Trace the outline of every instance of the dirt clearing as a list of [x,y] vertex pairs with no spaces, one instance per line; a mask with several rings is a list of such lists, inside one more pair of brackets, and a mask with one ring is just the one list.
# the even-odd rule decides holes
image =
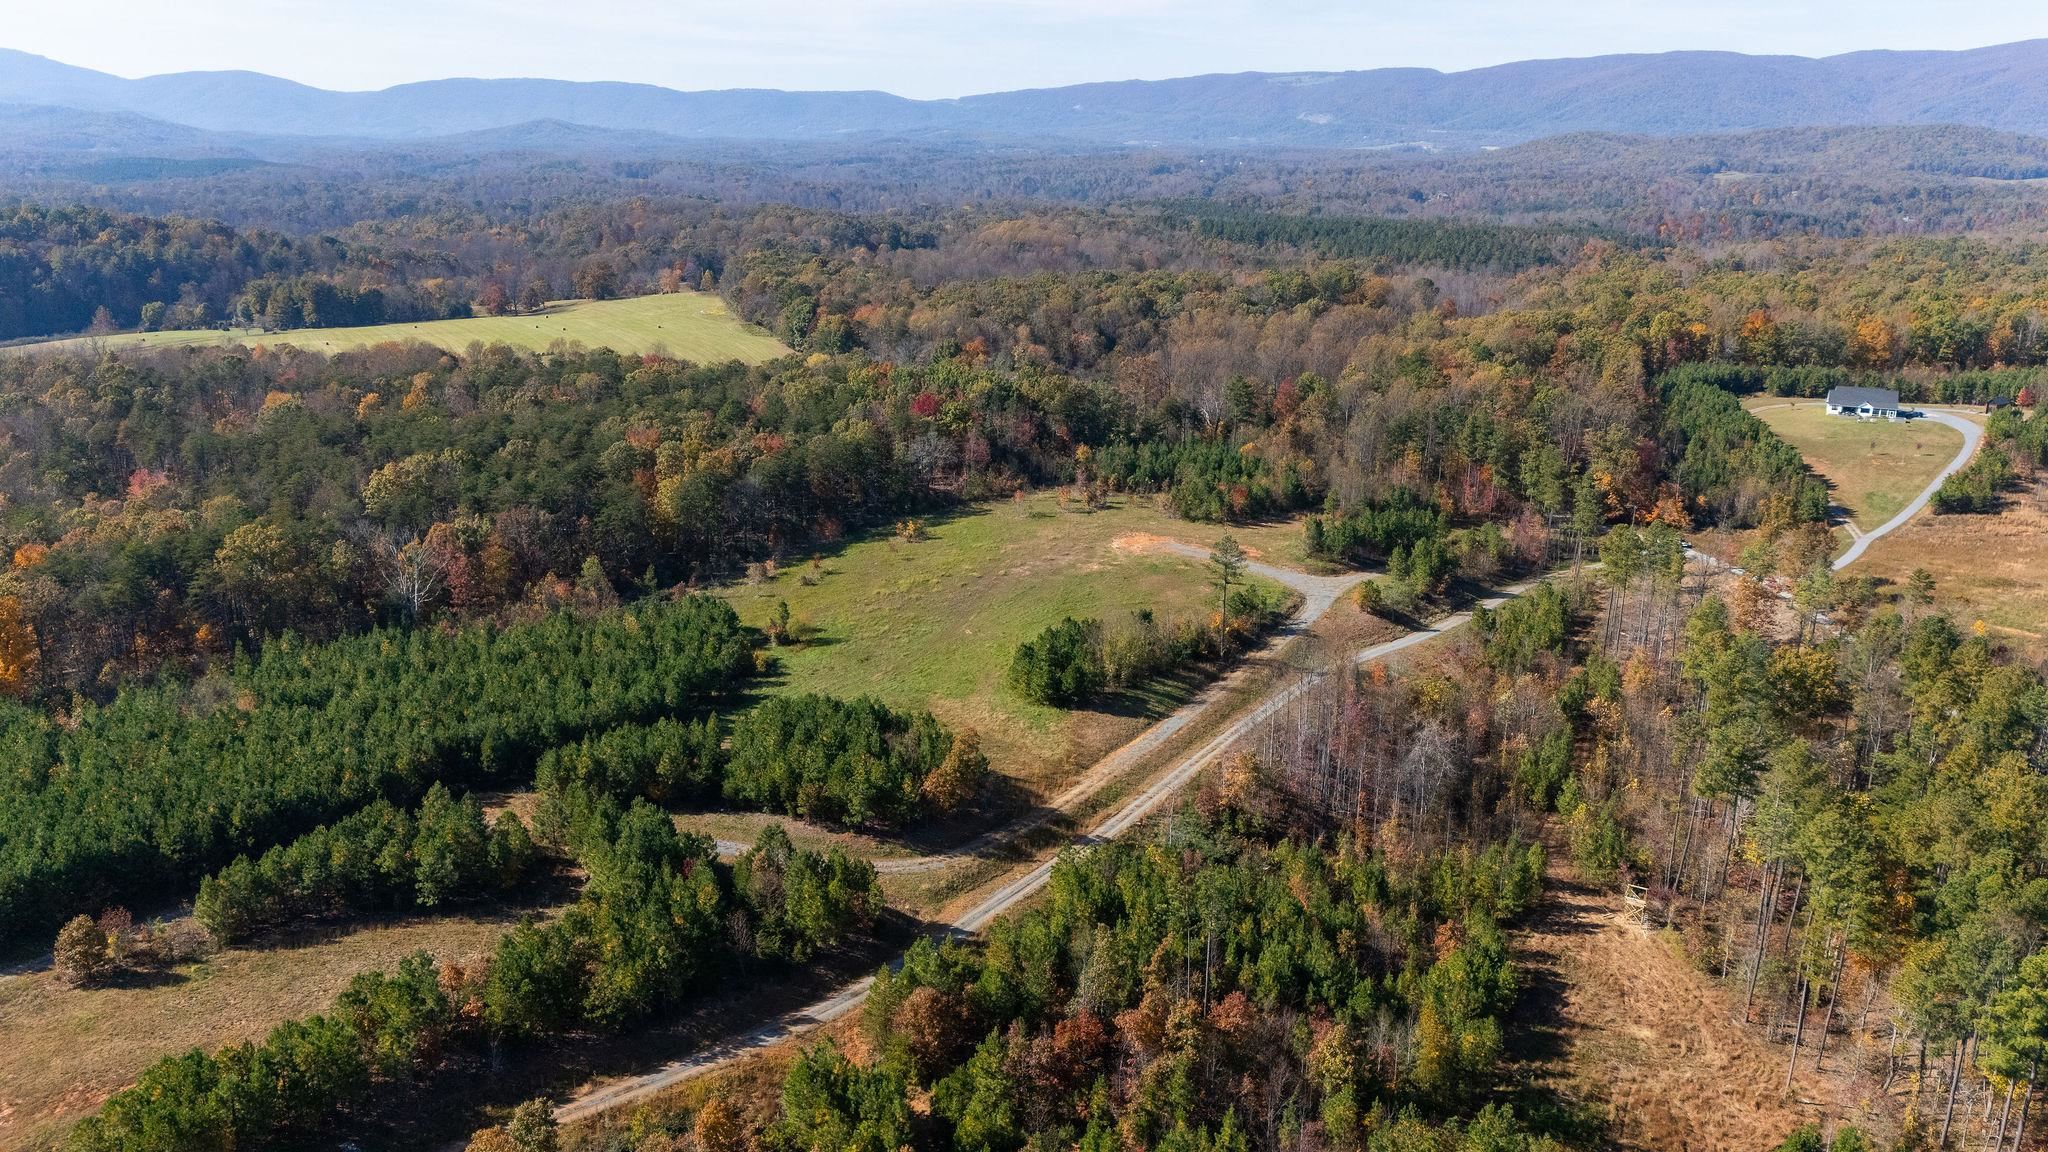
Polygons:
[[1726,992],[1688,962],[1673,937],[1625,919],[1617,897],[1576,882],[1564,865],[1555,863],[1545,905],[1517,945],[1527,987],[1514,1024],[1526,1072],[1533,1082],[1608,1119],[1610,1146],[1659,1152],[1756,1152],[1773,1147],[1800,1124],[1815,1122],[1884,1129],[1857,1096],[1861,1079],[1843,1070],[1854,1058],[1831,1045],[1824,1074],[1813,1073],[1811,1050],[1803,1051],[1792,1092],[1784,1091],[1788,1050],[1765,1044],[1761,1028],[1739,1024]]

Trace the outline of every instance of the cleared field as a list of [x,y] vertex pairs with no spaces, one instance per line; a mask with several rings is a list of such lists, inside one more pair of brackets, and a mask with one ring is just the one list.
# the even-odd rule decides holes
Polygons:
[[1981,620],[1994,634],[2038,659],[2048,657],[2048,487],[2038,485],[2009,495],[2000,511],[1990,515],[1924,515],[1871,546],[1857,570],[1902,584],[1914,569],[1924,569],[1936,579],[1935,601],[1967,628]]
[[422,948],[448,960],[486,957],[516,920],[516,912],[438,917],[312,933],[259,949],[232,949],[130,984],[73,990],[45,971],[0,978],[0,1017],[9,1043],[0,1046],[0,1150],[53,1148],[67,1129],[156,1060],[197,1046],[211,1051],[223,1045],[261,1038],[279,1022],[323,1011],[358,972],[394,966],[400,958]]
[[[804,643],[778,651],[783,671],[774,691],[876,696],[896,707],[929,708],[950,724],[977,728],[994,769],[1042,791],[1126,740],[1185,698],[1192,685],[1168,684],[1102,711],[1064,711],[1023,701],[1003,681],[1016,645],[1066,616],[1125,621],[1136,609],[1149,608],[1161,619],[1209,612],[1214,594],[1207,565],[1200,559],[1116,547],[1119,537],[1162,535],[1206,546],[1227,529],[1172,519],[1142,500],[1122,498],[1101,512],[1062,510],[1054,496],[1040,495],[927,523],[928,539],[910,543],[887,534],[868,537],[812,564],[792,563],[768,579],[722,590],[749,625],[761,626],[783,600]],[[1229,530],[1245,545],[1273,555],[1300,538],[1299,527],[1287,524]]]
[[1865,530],[1878,527],[1900,511],[1934,479],[1963,445],[1958,432],[1930,421],[1859,421],[1850,417],[1829,415],[1821,401],[1760,398],[1749,405],[1754,414],[1805,456],[1810,467],[1830,483],[1836,503],[1847,509],[1856,526]]
[[541,352],[559,340],[640,355],[660,351],[684,359],[711,364],[738,360],[752,365],[790,354],[790,350],[770,334],[731,315],[720,297],[686,291],[619,300],[557,302],[531,314],[270,333],[257,330],[151,332],[75,338],[22,346],[37,350],[92,345],[114,349],[192,346],[289,345],[330,353],[395,341],[419,341],[457,352],[474,343],[501,343]]
[[1515,950],[1527,987],[1514,1027],[1527,1081],[1580,1113],[1607,1120],[1599,1147],[1646,1152],[1673,1149],[1729,1150],[1770,1148],[1800,1124],[1823,1120],[1856,1125],[1884,1141],[1893,1127],[1881,1087],[1865,1070],[1884,1059],[1882,1036],[1873,1052],[1862,1034],[1829,1047],[1824,1071],[1802,1058],[1791,1092],[1787,1090],[1784,1048],[1764,1043],[1760,1031],[1737,1022],[1741,1007],[1687,956],[1674,933],[1653,931],[1626,919],[1613,895],[1577,881],[1569,865],[1553,861],[1545,899],[1531,925],[1516,933]]

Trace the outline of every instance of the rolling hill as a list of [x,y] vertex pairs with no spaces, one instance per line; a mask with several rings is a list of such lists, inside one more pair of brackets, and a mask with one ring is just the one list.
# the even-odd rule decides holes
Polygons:
[[490,131],[538,121],[701,139],[826,140],[859,133],[1073,141],[1102,144],[1480,147],[1583,131],[1671,135],[1820,125],[1961,124],[2019,132],[2048,132],[2048,41],[2030,41],[1959,52],[1862,52],[1824,58],[1692,52],[1526,61],[1456,73],[1408,68],[1326,73],[1208,75],[1161,81],[1114,82],[921,101],[878,92],[678,91],[649,85],[522,79],[445,79],[367,92],[334,92],[251,72],[191,72],[127,79],[0,49],[0,103],[64,107],[99,113],[134,113],[188,128],[269,135],[413,139]]

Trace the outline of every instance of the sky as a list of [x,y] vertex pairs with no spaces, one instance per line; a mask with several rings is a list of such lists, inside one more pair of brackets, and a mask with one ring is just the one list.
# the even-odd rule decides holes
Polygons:
[[1093,81],[1244,71],[1340,70],[1406,65],[1459,70],[1521,59],[1694,48],[1819,56],[1862,49],[1963,48],[2048,36],[2048,5],[2036,0],[1691,0],[978,0],[411,0],[78,0],[62,3],[7,0],[0,45],[130,77],[171,71],[249,68],[326,88],[365,89],[450,76],[520,76],[646,82],[677,88],[879,89],[922,99]]

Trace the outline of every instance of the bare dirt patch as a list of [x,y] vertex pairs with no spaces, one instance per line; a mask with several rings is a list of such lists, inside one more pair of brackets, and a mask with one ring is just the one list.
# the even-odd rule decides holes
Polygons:
[[[1111,547],[1117,552],[1128,555],[1142,555],[1168,553],[1182,547],[1188,546],[1191,542],[1168,536],[1150,533],[1132,532],[1118,536],[1111,543]],[[1265,554],[1260,548],[1241,543],[1245,556],[1255,560],[1263,560]],[[1204,547],[1200,543],[1194,547]]]
[[1738,1023],[1739,1006],[1710,978],[1687,961],[1674,937],[1624,918],[1617,897],[1576,882],[1561,865],[1556,866],[1541,914],[1518,941],[1518,957],[1529,986],[1518,1011],[1517,1028],[1527,1070],[1537,1085],[1593,1109],[1608,1120],[1609,1146],[1663,1152],[1753,1152],[1774,1146],[1802,1123],[1851,1123],[1882,1132],[1887,1126],[1862,1097],[1871,1088],[1854,1070],[1850,1054],[1830,1052],[1824,1072],[1814,1073],[1810,1049],[1803,1053],[1791,1091],[1785,1089],[1788,1050],[1765,1044],[1761,1028]]

